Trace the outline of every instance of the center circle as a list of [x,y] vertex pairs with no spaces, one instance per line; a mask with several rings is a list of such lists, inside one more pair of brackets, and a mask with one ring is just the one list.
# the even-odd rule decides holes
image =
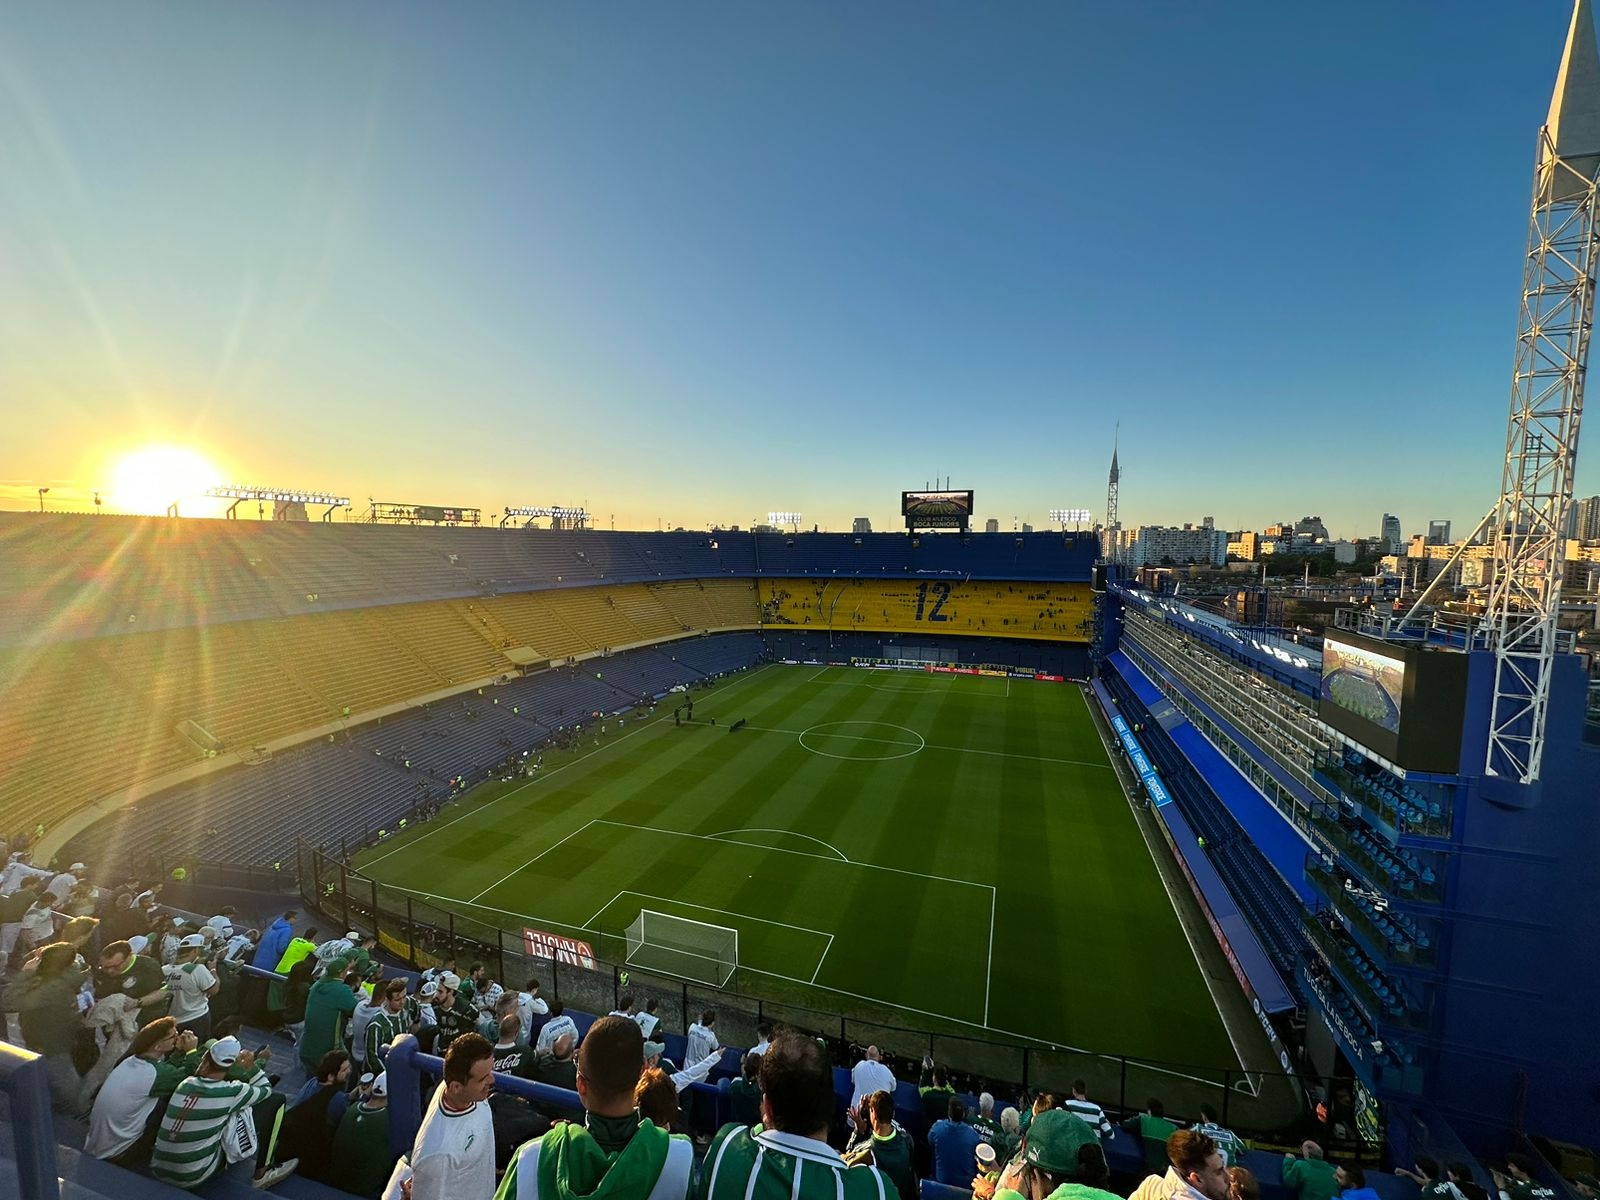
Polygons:
[[[900,725],[884,722],[858,720],[819,723],[808,728],[798,735],[799,744],[813,754],[848,761],[887,761],[908,757],[920,752],[926,745],[925,740],[915,731]],[[811,742],[826,742],[830,740],[840,743],[856,743],[866,753],[840,753],[821,748]],[[874,733],[870,730],[892,730],[910,736],[914,741]],[[853,732],[864,727],[866,732]]]

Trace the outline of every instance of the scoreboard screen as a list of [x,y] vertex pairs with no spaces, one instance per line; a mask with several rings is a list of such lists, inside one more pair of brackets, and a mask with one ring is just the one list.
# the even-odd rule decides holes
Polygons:
[[971,490],[955,491],[902,491],[902,514],[910,528],[968,528],[973,512],[975,493]]

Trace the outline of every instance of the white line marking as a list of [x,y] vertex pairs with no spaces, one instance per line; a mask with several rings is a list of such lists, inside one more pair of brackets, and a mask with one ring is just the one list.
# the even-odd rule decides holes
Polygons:
[[738,842],[731,836],[739,833],[762,832],[770,832],[804,839],[815,843],[833,852],[841,861],[850,862],[851,860],[834,846],[823,840],[812,836],[781,829],[765,827],[749,827],[703,836],[719,840],[729,840],[744,845],[758,845],[753,843]]
[[825,931],[756,916],[740,911],[693,903],[676,898],[638,892],[631,889],[622,889],[590,919],[589,927],[595,927],[594,920],[624,896],[634,896],[676,906],[692,908],[759,923],[777,926],[831,940],[833,935]]
[[989,933],[989,942],[988,959],[986,967],[985,988],[984,1025],[988,1024],[990,1007],[990,994],[992,983],[992,963],[994,943],[995,919],[997,896],[995,889],[991,887],[991,917]]
[[[996,757],[1018,759],[1110,770],[1115,770],[1109,763],[1045,756],[1022,754],[1012,752],[924,743],[924,749]],[[809,731],[747,725],[742,728],[752,731],[798,736]],[[823,734],[818,736],[852,737],[858,740],[881,740],[900,745],[911,745],[891,739],[876,739],[861,735],[831,735]],[[860,759],[855,761],[869,762],[882,760]]]
[[[1179,924],[1194,957],[1197,966],[1238,1061],[1239,1068],[1248,1078],[1249,1070],[1237,1039],[1225,1013],[1215,987],[1206,969],[1176,894],[1157,860],[1155,847],[1150,836],[1139,821],[1134,808],[1135,801],[1119,771],[1116,776],[1128,802],[1130,814],[1152,860],[1152,866],[1162,883]],[[1099,723],[1095,719],[1086,696],[1080,691],[1091,721],[1109,756],[1114,754]],[[1153,819],[1160,819],[1153,814]]]
[[[359,869],[365,871],[397,853],[411,848],[460,821],[484,811],[496,804],[544,781],[651,728],[664,721],[667,714],[663,711],[655,718],[647,719],[642,726],[547,772],[542,771],[526,783],[510,790],[481,805],[475,806],[442,824],[435,821],[425,830],[382,855],[365,862]],[[763,674],[775,664],[767,664],[712,692],[711,696],[721,696],[741,684]]]
[[815,674],[808,678],[808,683],[817,681],[821,679],[825,673],[832,669],[827,664],[817,670]]
[[[866,720],[845,720],[820,723],[809,727],[796,736],[802,747],[814,754],[845,761],[872,762],[893,761],[920,753],[927,744],[921,735],[907,727],[892,723]],[[881,755],[875,758],[858,758],[854,756],[837,754],[806,744],[807,736],[815,738],[839,738],[892,745],[905,748],[902,753]],[[864,725],[896,729],[908,733],[915,739],[915,743],[897,739],[887,739],[864,735],[832,732],[833,728],[845,725]]]
[[830,933],[828,936],[828,941],[819,959],[809,982],[813,986],[829,951],[831,951],[834,939],[834,935]]
[[581,833],[593,823],[593,820],[573,830],[561,839],[500,878],[474,895],[468,903],[476,903],[481,896],[488,893],[567,841]]
[[837,859],[816,853],[773,846],[757,846],[746,843],[730,842],[711,836],[596,818],[590,824],[615,826],[634,832],[644,832],[697,840],[709,840],[759,851],[788,854],[811,858],[815,860],[866,869],[876,870],[938,881],[966,887],[994,890],[992,885],[879,864],[848,860],[842,863]]

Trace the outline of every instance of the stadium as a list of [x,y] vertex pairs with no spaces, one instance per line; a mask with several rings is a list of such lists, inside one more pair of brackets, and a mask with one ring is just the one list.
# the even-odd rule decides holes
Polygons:
[[[526,1200],[554,1187],[544,1146],[614,1137],[598,1176],[660,1132],[663,1160],[634,1200],[754,1198],[763,1155],[827,1168],[825,1193],[919,1200],[1095,1200],[1095,1191],[1152,1200],[1592,1200],[1600,1105],[1600,922],[1589,892],[1600,834],[1600,725],[1589,702],[1594,670],[1561,618],[1561,562],[1600,248],[1600,153],[1572,139],[1600,129],[1600,54],[1579,0],[1538,165],[1505,491],[1476,533],[1495,548],[1483,596],[1447,604],[1428,586],[1350,598],[1320,631],[1230,617],[1124,557],[1115,449],[1103,525],[976,532],[973,490],[899,490],[903,531],[802,532],[797,512],[752,528],[601,529],[581,506],[471,507],[230,484],[174,496],[166,516],[83,511],[0,511],[0,1114],[0,1195],[150,1198],[177,1194]],[[801,1093],[816,1121],[800,1139],[778,1110]],[[814,1200],[797,1165],[762,1194]],[[220,520],[179,514],[199,497],[228,507]],[[748,1187],[716,1173],[750,1149]],[[458,1114],[493,1147],[443,1132]],[[1201,1186],[1219,1160],[1247,1177]]]

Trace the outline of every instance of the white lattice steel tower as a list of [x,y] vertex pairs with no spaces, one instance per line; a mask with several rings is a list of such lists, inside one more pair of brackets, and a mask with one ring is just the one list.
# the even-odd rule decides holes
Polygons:
[[1596,179],[1600,164],[1600,70],[1589,0],[1576,1],[1549,113],[1539,137],[1501,497],[1489,527],[1495,534],[1495,568],[1485,619],[1496,653],[1496,674],[1485,772],[1531,784],[1539,779],[1556,640],[1568,511],[1571,507],[1587,359],[1592,329],[1597,256],[1600,252]]
[[1119,558],[1120,529],[1118,523],[1118,495],[1120,474],[1118,462],[1118,453],[1119,431],[1114,440],[1114,448],[1109,475],[1106,511],[1106,535],[1108,543],[1105,556],[1110,562],[1117,562]]

